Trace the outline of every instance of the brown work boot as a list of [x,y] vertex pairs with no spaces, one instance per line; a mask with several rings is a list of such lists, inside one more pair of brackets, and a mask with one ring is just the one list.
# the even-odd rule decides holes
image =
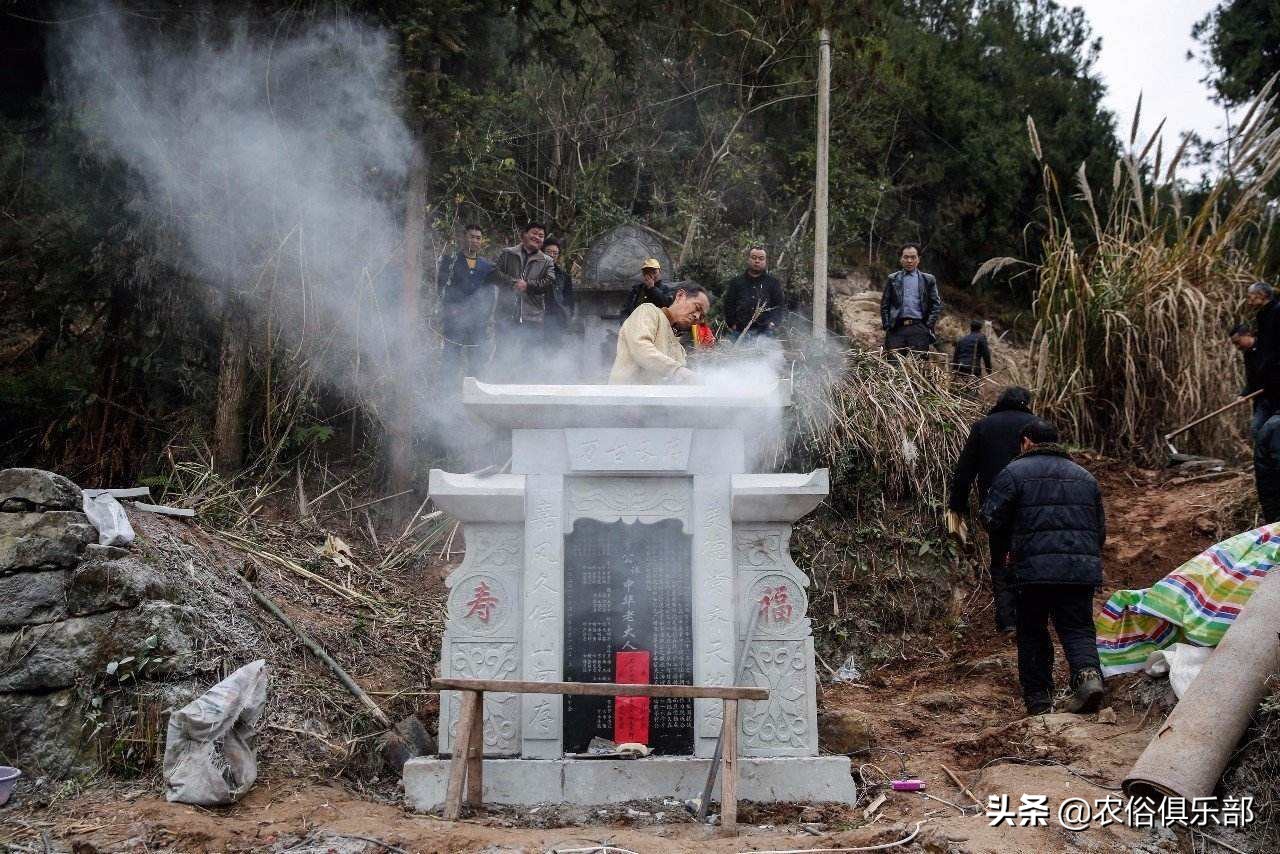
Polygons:
[[1105,694],[1105,689],[1101,673],[1096,669],[1090,668],[1081,671],[1073,677],[1074,688],[1073,693],[1066,702],[1064,708],[1064,712],[1081,714],[1096,712],[1100,707]]

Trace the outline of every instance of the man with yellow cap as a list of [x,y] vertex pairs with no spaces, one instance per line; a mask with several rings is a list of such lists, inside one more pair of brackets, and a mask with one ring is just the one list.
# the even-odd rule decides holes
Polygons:
[[640,305],[647,303],[663,308],[670,306],[675,293],[664,284],[661,278],[661,266],[658,260],[648,257],[641,266],[641,281],[634,286],[630,292],[620,315],[624,320]]

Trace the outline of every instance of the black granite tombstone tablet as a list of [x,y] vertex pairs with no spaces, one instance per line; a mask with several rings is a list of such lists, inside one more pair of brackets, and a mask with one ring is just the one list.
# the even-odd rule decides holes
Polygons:
[[[677,519],[652,523],[607,523],[580,518],[565,539],[565,652],[564,677],[566,681],[615,682],[615,652],[635,650],[650,652],[652,684],[692,684],[691,539]],[[693,701],[689,699],[653,699],[650,706],[650,746],[657,755],[691,755],[693,751]],[[585,753],[592,736],[613,739],[614,698],[566,696],[564,720],[564,748],[567,753]]]

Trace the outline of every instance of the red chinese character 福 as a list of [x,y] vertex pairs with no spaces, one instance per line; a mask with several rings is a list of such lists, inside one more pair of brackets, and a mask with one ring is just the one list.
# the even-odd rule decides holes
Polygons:
[[786,623],[790,622],[793,610],[789,600],[789,590],[784,584],[774,588],[766,587],[763,595],[760,600],[759,617],[767,623],[771,617],[775,623]]
[[467,618],[477,615],[482,622],[488,623],[492,613],[496,608],[499,600],[491,594],[490,589],[485,582],[481,581],[474,590],[474,597],[466,603],[470,609],[463,618]]

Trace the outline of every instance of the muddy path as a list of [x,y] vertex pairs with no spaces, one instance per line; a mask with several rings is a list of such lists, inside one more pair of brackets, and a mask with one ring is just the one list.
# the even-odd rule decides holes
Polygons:
[[[14,851],[287,851],[291,852],[464,851],[546,851],[613,846],[635,852],[791,851],[881,845],[905,838],[923,822],[913,843],[890,850],[950,852],[1142,852],[1203,850],[1204,841],[1173,833],[1094,824],[1079,833],[1064,830],[1057,821],[1058,804],[1071,797],[1092,803],[1110,797],[1163,718],[1158,689],[1143,685],[1140,676],[1110,681],[1108,710],[1099,715],[1023,717],[1012,641],[994,633],[987,590],[979,586],[956,594],[964,619],[961,630],[903,644],[899,656],[851,684],[819,685],[825,747],[851,753],[860,800],[856,807],[742,807],[742,835],[724,839],[711,827],[695,824],[680,805],[656,803],[603,811],[553,805],[537,810],[489,810],[454,824],[404,810],[393,787],[363,792],[340,780],[292,776],[280,766],[269,767],[243,803],[214,811],[164,802],[154,781],[114,783],[67,791],[42,808],[19,805],[0,811],[0,840]],[[1218,516],[1250,482],[1244,474],[1194,481],[1089,458],[1104,488],[1112,532],[1106,554],[1109,582],[1100,599],[1117,587],[1145,587],[1219,538]],[[1006,794],[1014,811],[1023,796],[1044,796],[1049,812],[1045,826],[992,827],[984,811],[948,777],[944,767],[954,772],[978,802]],[[926,781],[926,794],[887,791],[884,780],[912,776]],[[1060,660],[1057,683],[1066,682]]]

